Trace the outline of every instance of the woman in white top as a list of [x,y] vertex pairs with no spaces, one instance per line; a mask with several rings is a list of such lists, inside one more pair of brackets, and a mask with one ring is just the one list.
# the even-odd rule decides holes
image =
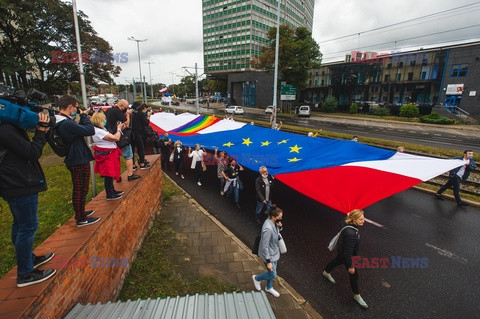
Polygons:
[[92,115],[91,121],[95,128],[95,134],[92,138],[94,143],[95,173],[99,173],[104,179],[104,182],[107,200],[115,200],[121,198],[124,192],[122,191],[116,191],[113,184],[113,179],[118,180],[120,179],[120,159],[121,151],[117,146],[115,142],[119,140],[121,136],[124,124],[118,124],[116,133],[112,134],[105,129],[106,117],[103,112],[97,112]]
[[196,144],[195,146],[195,150],[192,152],[191,148],[189,146],[188,153],[188,157],[192,157],[192,161],[191,168],[195,170],[196,179],[199,186],[201,186],[201,179],[203,172],[203,155],[207,153],[206,152],[204,148],[200,149],[200,144]]

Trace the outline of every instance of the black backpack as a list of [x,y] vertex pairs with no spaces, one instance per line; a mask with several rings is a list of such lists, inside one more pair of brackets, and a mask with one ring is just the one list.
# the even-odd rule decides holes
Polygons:
[[55,126],[50,128],[47,134],[47,141],[50,146],[55,154],[61,157],[65,157],[68,153],[71,145],[64,142],[64,141],[60,135],[58,129],[61,124],[63,121],[59,122]]

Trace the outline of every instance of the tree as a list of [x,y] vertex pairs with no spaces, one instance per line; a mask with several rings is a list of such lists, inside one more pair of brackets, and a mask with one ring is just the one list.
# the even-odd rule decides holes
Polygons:
[[[73,18],[73,12],[71,3],[55,0],[48,0],[30,1],[22,0],[12,1],[0,0],[0,30],[3,35],[0,45],[0,70],[7,74],[18,74],[25,89],[32,86],[51,94],[62,94],[66,92],[71,81],[79,81],[78,58]],[[86,15],[79,10],[78,18],[82,48],[83,58],[94,52],[100,52],[104,55],[112,53],[112,48],[108,42],[97,35]],[[122,69],[112,63],[101,63],[92,60],[89,55],[89,63],[84,64],[85,77],[87,84],[96,85],[100,82],[112,83],[112,76],[117,76]],[[35,74],[38,78],[29,82],[26,77],[30,74]]]
[[[297,87],[297,92],[303,91],[306,87],[308,76],[308,70],[320,67],[321,59],[322,55],[320,51],[318,43],[312,38],[310,31],[304,27],[300,27],[295,30],[286,25],[280,25],[280,32],[279,55],[279,73],[281,79]],[[254,67],[266,70],[270,70],[274,69],[276,29],[274,26],[268,32],[268,38],[270,41],[270,45],[262,48],[259,58],[254,58],[251,62]]]

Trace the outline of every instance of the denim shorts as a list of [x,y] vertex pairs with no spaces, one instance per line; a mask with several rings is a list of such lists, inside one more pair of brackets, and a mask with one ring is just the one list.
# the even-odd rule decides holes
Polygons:
[[128,160],[133,158],[133,153],[131,145],[130,144],[121,149],[122,153],[123,156],[125,160]]

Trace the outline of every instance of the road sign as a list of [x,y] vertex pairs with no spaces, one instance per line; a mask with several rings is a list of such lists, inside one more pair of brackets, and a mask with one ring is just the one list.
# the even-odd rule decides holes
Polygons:
[[295,100],[296,98],[296,88],[292,85],[285,85],[281,87],[281,93],[280,91],[281,96],[281,100]]

